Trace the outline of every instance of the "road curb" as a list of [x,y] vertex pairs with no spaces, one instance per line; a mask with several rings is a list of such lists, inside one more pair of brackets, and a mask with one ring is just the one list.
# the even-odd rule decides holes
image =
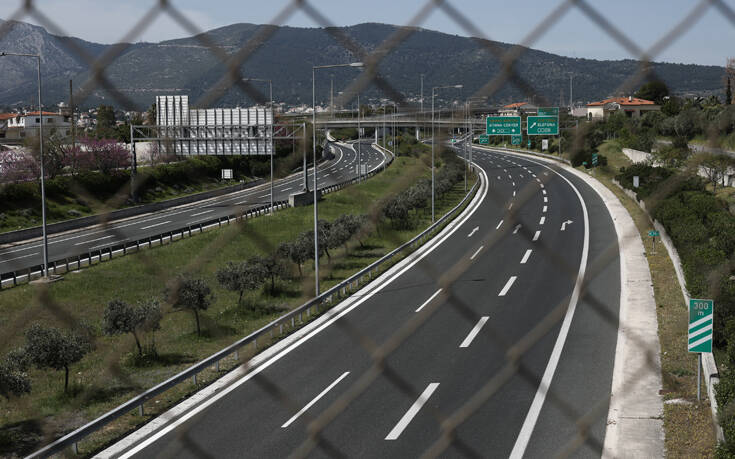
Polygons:
[[619,321],[610,403],[607,416],[607,424],[602,457],[664,457],[663,402],[660,392],[662,385],[658,326],[652,280],[642,240],[632,218],[615,194],[594,178],[558,161],[532,154],[500,150],[504,153],[531,157],[537,160],[555,164],[584,181],[600,196],[613,220],[618,240],[620,255],[621,283]]

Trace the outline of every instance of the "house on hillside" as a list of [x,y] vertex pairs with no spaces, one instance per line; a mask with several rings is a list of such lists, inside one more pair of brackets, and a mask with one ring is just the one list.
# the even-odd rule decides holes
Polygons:
[[516,103],[512,103],[504,106],[499,109],[498,112],[500,116],[520,116],[527,113],[536,113],[538,110],[538,106],[525,102],[518,102]]
[[652,101],[628,96],[630,97],[617,97],[606,99],[602,101],[587,103],[587,120],[607,118],[610,114],[621,111],[629,117],[639,117],[647,111],[659,111],[661,107]]
[[[38,111],[34,112],[29,112],[22,114],[16,114],[8,120],[7,131],[17,131],[20,138],[28,136],[38,136],[39,128],[41,121],[41,117]],[[43,118],[44,135],[54,133],[61,136],[67,136],[71,134],[71,117],[60,113],[50,112],[42,112]]]

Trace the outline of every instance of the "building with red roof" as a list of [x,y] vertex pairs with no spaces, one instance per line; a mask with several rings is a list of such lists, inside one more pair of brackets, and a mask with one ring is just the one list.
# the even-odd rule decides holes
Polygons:
[[654,102],[649,100],[637,98],[631,96],[627,97],[615,97],[596,102],[587,103],[587,117],[589,120],[596,119],[604,119],[612,113],[620,111],[631,117],[639,117],[646,112],[651,111],[659,111],[661,107]]

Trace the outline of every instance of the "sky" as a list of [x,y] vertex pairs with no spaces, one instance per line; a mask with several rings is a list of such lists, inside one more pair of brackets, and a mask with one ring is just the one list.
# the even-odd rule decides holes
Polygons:
[[[648,50],[682,21],[693,24],[683,32],[662,41],[666,44],[653,60],[667,62],[724,65],[728,57],[735,57],[735,11],[731,22],[706,0],[587,0],[588,4],[642,50]],[[574,6],[545,28],[540,35],[528,42],[529,34],[564,2],[557,0],[446,0],[449,5],[467,17],[485,38],[510,43],[526,43],[533,48],[570,57],[602,59],[622,59],[638,57],[609,36],[578,7]],[[130,30],[158,1],[151,0],[33,0],[35,7],[69,35],[99,43],[114,43],[123,39]],[[282,10],[290,11],[279,24],[297,27],[320,27],[319,23],[301,10],[288,7],[293,0],[169,0],[171,4],[202,31],[240,22],[261,24],[274,22]],[[377,22],[401,25],[406,24],[425,6],[428,0],[311,0],[310,4],[333,25],[344,26],[367,22]],[[162,12],[143,33],[130,41],[158,41],[189,36],[189,32]],[[439,9],[435,9],[417,25],[424,28],[464,36],[478,36],[464,29],[454,17]],[[0,18],[11,19],[19,10],[26,0],[1,0],[0,5]],[[37,20],[21,13],[16,19],[41,25]],[[692,11],[701,11],[693,21],[685,21]],[[722,0],[734,12],[735,0]]]

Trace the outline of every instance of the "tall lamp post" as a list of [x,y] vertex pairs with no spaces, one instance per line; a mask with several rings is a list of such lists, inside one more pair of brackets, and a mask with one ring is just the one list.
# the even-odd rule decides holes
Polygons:
[[39,143],[40,165],[40,177],[42,217],[43,261],[42,273],[44,278],[48,278],[48,245],[47,232],[46,209],[44,169],[43,146],[43,120],[42,101],[41,94],[42,90],[41,83],[41,56],[37,54],[32,54],[5,52],[0,52],[0,57],[9,56],[34,57],[37,61],[38,98],[39,112]]
[[312,107],[313,123],[312,127],[313,135],[313,140],[312,144],[313,150],[313,197],[314,219],[314,243],[315,275],[315,288],[316,296],[320,294],[319,283],[319,257],[318,234],[318,222],[317,169],[316,144],[316,117],[315,94],[315,80],[316,70],[328,68],[345,67],[363,67],[363,62],[352,62],[354,63],[314,66],[312,68]]
[[435,220],[435,159],[435,131],[434,120],[435,116],[434,112],[435,98],[435,94],[437,90],[448,88],[462,89],[463,85],[447,85],[445,86],[432,87],[432,139],[431,162],[431,208],[432,222],[436,221]]
[[273,108],[272,80],[268,79],[250,78],[244,78],[245,81],[251,81],[266,82],[269,86],[270,108],[271,119],[270,132],[270,148],[271,152],[270,157],[270,213],[272,216],[274,209],[274,153],[275,155],[273,138],[274,132],[274,121],[275,123]]

